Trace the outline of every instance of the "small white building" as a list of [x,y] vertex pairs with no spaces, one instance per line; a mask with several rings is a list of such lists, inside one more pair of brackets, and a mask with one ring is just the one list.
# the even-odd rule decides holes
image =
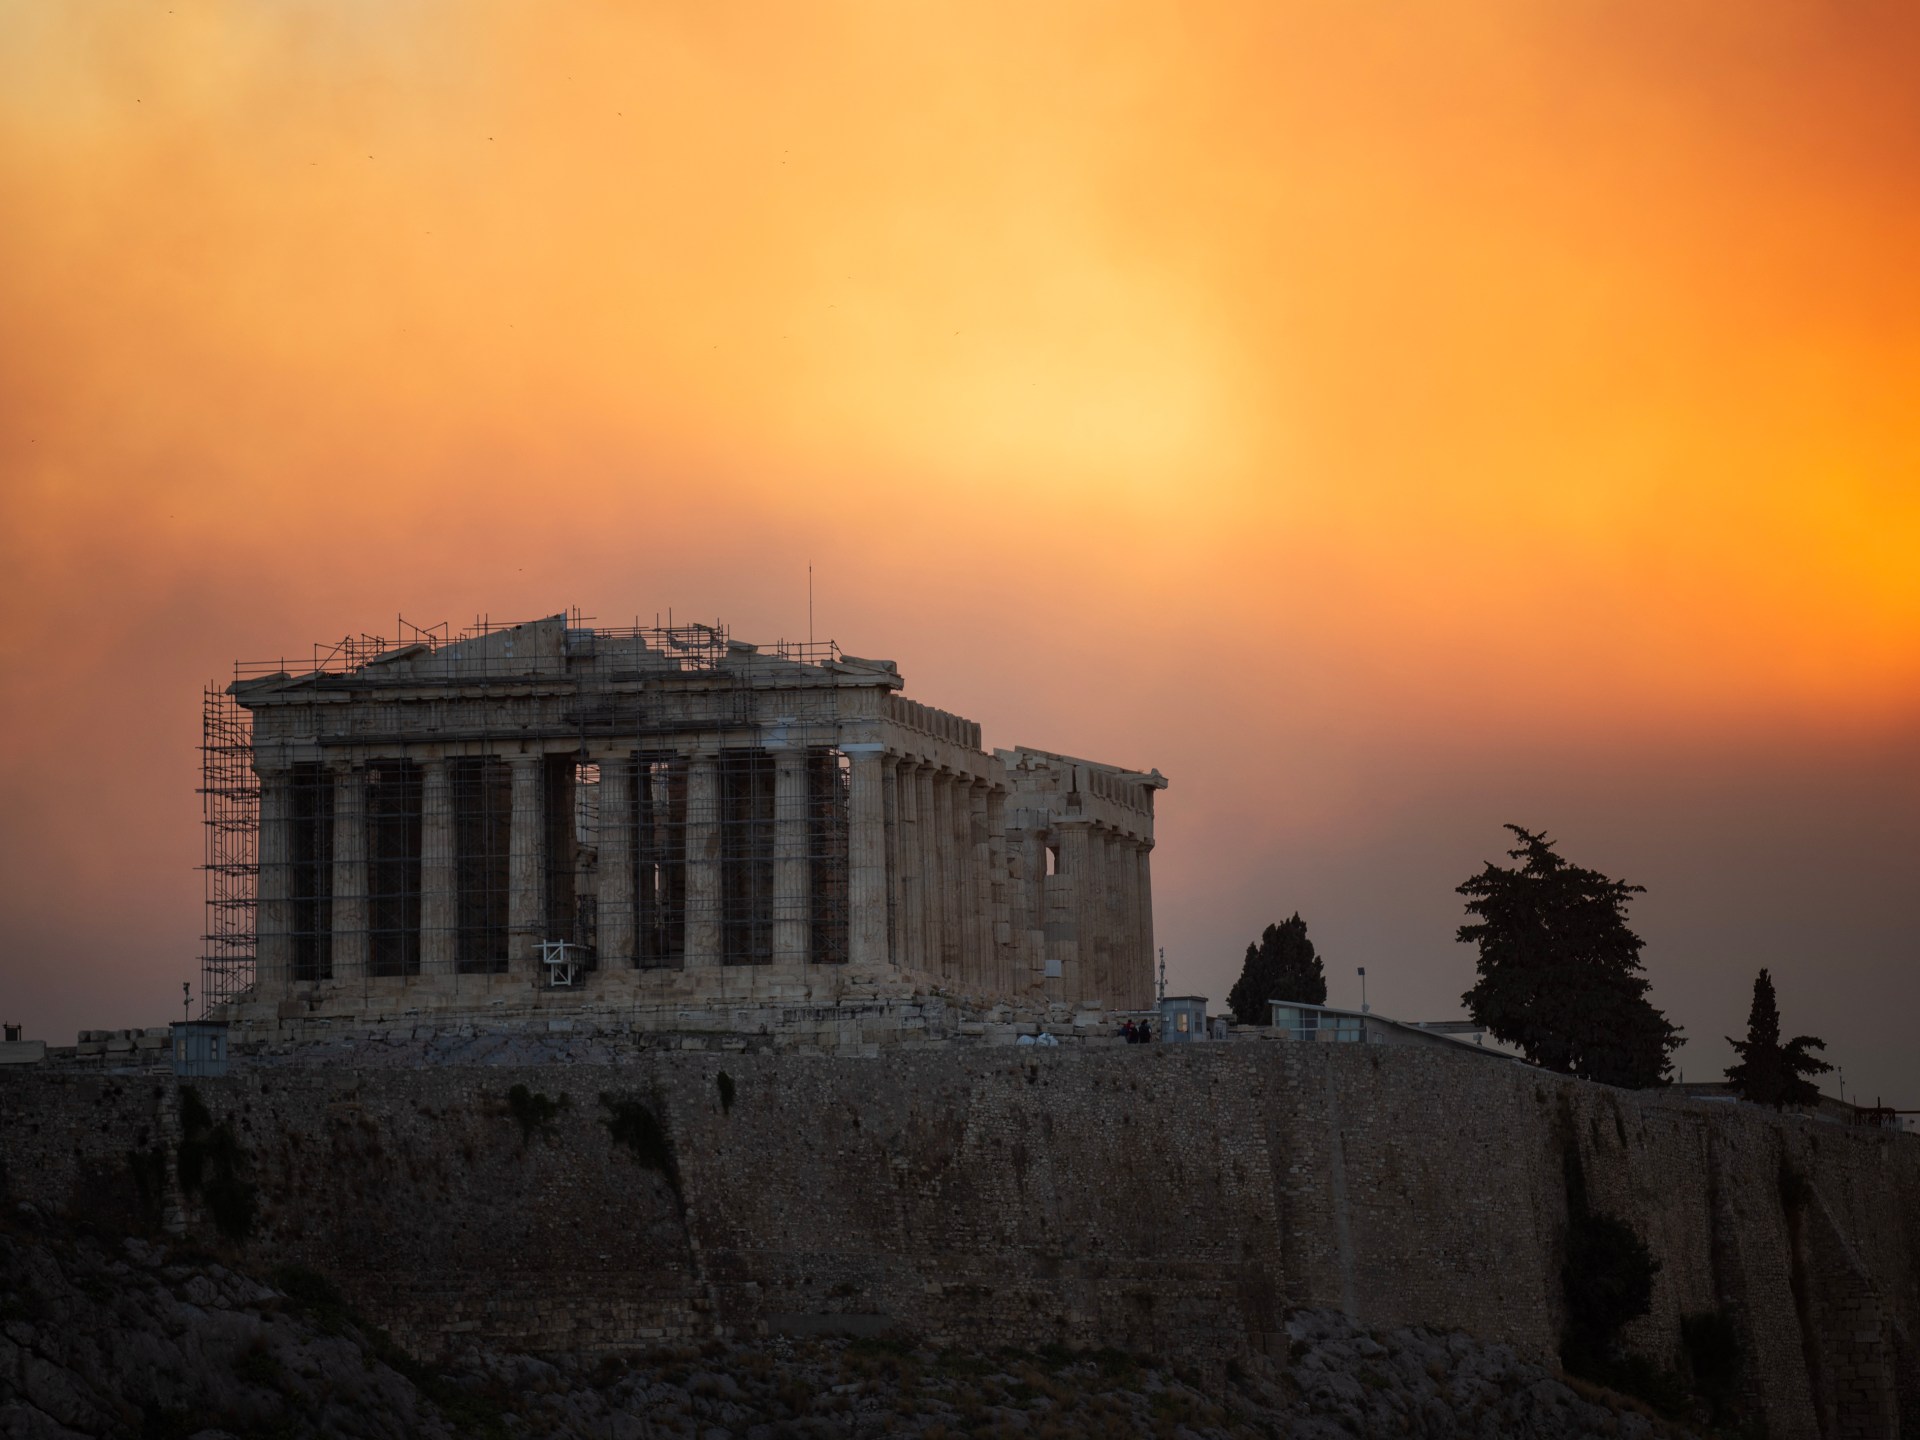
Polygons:
[[46,1047],[44,1040],[27,1040],[22,1038],[22,1026],[9,1024],[4,1027],[4,1040],[0,1040],[0,1065],[17,1064],[35,1064],[45,1059]]
[[1484,1028],[1470,1021],[1408,1022],[1388,1018],[1368,1011],[1356,1011],[1306,1003],[1271,1000],[1272,1038],[1298,1042],[1444,1046],[1503,1059],[1512,1058],[1504,1052],[1483,1047]]
[[1208,998],[1203,996],[1162,996],[1158,1003],[1158,1019],[1156,1039],[1170,1043],[1187,1042],[1212,1038],[1208,1023],[1207,1010]]
[[227,1075],[229,1028],[225,1021],[202,1020],[174,1022],[171,1029],[173,1071],[177,1077],[217,1077]]

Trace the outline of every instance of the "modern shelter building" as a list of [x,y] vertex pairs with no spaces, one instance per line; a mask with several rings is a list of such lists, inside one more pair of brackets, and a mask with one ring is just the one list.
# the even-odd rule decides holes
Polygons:
[[1484,1045],[1485,1028],[1470,1020],[1411,1022],[1395,1020],[1370,1011],[1357,1011],[1303,1002],[1270,1000],[1271,1038],[1303,1042],[1441,1046],[1468,1050],[1505,1061],[1515,1058],[1510,1051]]
[[764,998],[799,1000],[937,992],[965,1005],[1051,1001],[1132,1009],[1151,1003],[1153,810],[1162,776],[1026,747],[985,751],[978,723],[904,697],[896,664],[844,655],[834,644],[742,644],[717,625],[600,628],[558,615],[522,624],[413,632],[402,644],[367,638],[317,650],[311,667],[241,665],[233,685],[207,691],[205,767],[210,921],[202,991],[210,1012],[241,1020],[316,1013],[348,1018],[490,1007],[557,986],[610,1006]]

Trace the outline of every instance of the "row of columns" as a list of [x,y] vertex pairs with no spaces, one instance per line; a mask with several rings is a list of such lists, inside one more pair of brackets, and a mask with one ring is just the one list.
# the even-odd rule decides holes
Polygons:
[[891,955],[900,966],[945,978],[964,992],[1009,994],[1022,987],[1012,971],[1008,934],[1003,797],[989,782],[908,758],[886,755],[880,773],[884,872],[887,878],[880,911],[889,919]]
[[[1055,819],[1047,831],[1027,831],[1017,870],[1023,897],[1016,926],[1022,932],[1021,963],[1045,969],[1047,994],[1070,1004],[1096,1000],[1113,1009],[1142,1009],[1151,1005],[1153,964],[1149,860],[1151,842],[1108,828],[1090,819]],[[1050,842],[1058,857],[1058,871],[1049,874],[1045,856]]]
[[[812,870],[807,749],[794,746],[774,749],[773,953],[780,958],[811,958]],[[886,830],[880,747],[850,746],[850,958],[873,966],[888,963]],[[722,964],[723,912],[719,756],[697,753],[688,757],[685,825],[684,964],[692,967]],[[452,974],[457,970],[458,882],[452,787],[446,759],[421,759],[420,974]],[[365,770],[340,767],[333,772],[332,930],[328,952],[333,979],[358,979],[368,974],[369,891]],[[635,769],[625,753],[600,759],[597,947],[601,955],[625,960],[634,954],[638,920],[632,845]],[[508,868],[509,956],[531,958],[547,927],[542,755],[509,756],[511,805]],[[260,775],[257,961],[262,977],[290,980],[293,904],[290,892],[293,775],[289,770],[265,770]]]
[[[691,968],[723,962],[722,798],[718,756],[710,752],[688,756],[685,828],[684,963]],[[808,811],[807,749],[796,746],[774,749],[772,948],[775,957],[807,957],[811,952],[811,862]],[[632,848],[636,771],[627,754],[602,758],[599,763],[598,953],[624,961],[634,955],[638,923]],[[520,816],[517,801],[513,829],[520,834]]]
[[1079,974],[1074,999],[1102,999],[1110,1008],[1145,1009],[1152,1000],[1151,910],[1147,844],[1095,824],[1074,826],[1084,837],[1080,847],[1082,862],[1077,874],[1071,866],[1067,876],[1079,921]]
[[[331,770],[332,853],[328,860],[331,922],[326,951],[333,979],[360,979],[369,973],[372,914],[368,843],[367,770],[342,766]],[[453,799],[446,759],[418,760],[421,788],[419,970],[422,975],[454,974],[457,967],[458,901]],[[260,773],[257,903],[257,968],[262,977],[284,981],[292,978],[293,897],[291,893],[293,772],[268,769]],[[511,954],[526,955],[544,935],[545,890],[541,755],[507,756],[511,780],[508,922]]]
[[[1139,1008],[1151,1002],[1150,844],[1087,822],[1057,822],[1061,875],[1049,878],[1029,856],[1020,924],[1040,936],[1039,954],[1014,943],[1003,791],[982,779],[888,753],[882,744],[842,745],[848,760],[848,959],[868,968],[891,964],[941,977],[967,994],[1018,994],[1027,989],[1048,953],[1062,960],[1060,981],[1046,987],[1061,999]],[[776,958],[812,958],[808,751],[774,747],[772,950]],[[722,963],[721,787],[716,753],[688,756],[685,828],[684,966],[695,968]],[[334,980],[353,980],[369,973],[368,821],[365,770],[333,772],[332,930],[329,953]],[[452,787],[445,759],[419,760],[421,778],[420,973],[449,976],[457,970],[458,899]],[[622,754],[601,758],[597,948],[616,962],[633,956],[638,926],[632,847],[636,767]],[[520,963],[547,937],[542,755],[509,756],[511,805],[508,868],[509,954]],[[290,979],[292,775],[268,770],[261,775],[257,959],[262,978]]]

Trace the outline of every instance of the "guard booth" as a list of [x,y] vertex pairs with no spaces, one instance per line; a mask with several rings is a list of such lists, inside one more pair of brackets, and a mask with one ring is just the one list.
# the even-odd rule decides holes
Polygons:
[[203,1020],[175,1022],[171,1027],[173,1072],[178,1077],[219,1077],[227,1074],[228,1056],[228,1022]]
[[1156,1039],[1168,1043],[1188,1042],[1210,1038],[1207,1016],[1208,996],[1162,996],[1159,1002],[1159,1018]]

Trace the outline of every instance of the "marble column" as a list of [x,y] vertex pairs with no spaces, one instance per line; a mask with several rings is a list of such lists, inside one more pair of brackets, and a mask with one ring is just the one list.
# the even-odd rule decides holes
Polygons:
[[597,958],[604,968],[630,968],[634,960],[636,922],[633,797],[635,763],[629,754],[622,753],[599,758],[599,807],[597,831]]
[[888,963],[899,967],[903,962],[903,935],[905,920],[905,900],[902,887],[899,758],[889,753],[882,756],[882,788],[887,920],[886,943]]
[[920,915],[919,968],[931,974],[941,974],[942,964],[940,949],[942,892],[939,872],[936,788],[937,772],[931,765],[922,765],[915,772],[916,812],[921,900]]
[[1090,908],[1091,918],[1090,936],[1092,955],[1090,996],[1109,1008],[1116,1007],[1114,946],[1115,940],[1111,833],[1098,825],[1091,827],[1088,835]]
[[452,793],[447,762],[439,757],[421,761],[422,784],[420,974],[426,976],[455,974],[457,939],[457,873],[455,861]]
[[964,858],[969,891],[970,938],[970,966],[973,977],[972,987],[976,994],[994,994],[997,990],[992,963],[994,926],[992,914],[987,787],[986,781],[975,779],[968,784],[966,791],[968,809]]
[[1067,904],[1074,938],[1069,947],[1063,969],[1063,995],[1071,1004],[1094,998],[1091,940],[1094,922],[1090,868],[1089,824],[1057,822],[1055,827],[1058,838],[1061,869],[1068,894]]
[[1004,791],[992,786],[987,797],[990,946],[992,989],[998,994],[1013,996],[1020,986],[1013,972],[1015,947],[1013,943],[1004,811]]
[[936,779],[936,827],[937,860],[941,894],[939,948],[939,974],[956,987],[964,984],[963,896],[959,881],[955,824],[957,782],[955,776],[942,772]]
[[1136,863],[1139,900],[1138,908],[1140,941],[1145,957],[1143,971],[1145,988],[1141,998],[1141,1008],[1154,1004],[1158,959],[1155,946],[1150,881],[1150,857],[1152,841],[1143,841],[1136,850]]
[[511,798],[509,857],[509,966],[545,978],[538,965],[538,944],[547,936],[543,772],[544,756],[536,753],[510,756]]
[[923,927],[921,916],[920,845],[918,830],[918,764],[902,759],[896,767],[896,787],[898,838],[897,860],[898,914],[899,925],[894,956],[896,964],[912,970],[922,969],[920,950]]
[[978,911],[972,849],[971,781],[968,777],[955,775],[950,781],[952,793],[952,824],[947,837],[949,845],[949,870],[956,903],[955,914],[958,943],[958,978],[965,993],[976,993],[978,988]]
[[256,891],[256,923],[255,988],[270,995],[286,989],[292,982],[292,910],[291,897],[292,817],[292,772],[285,770],[259,771],[259,820]]
[[330,940],[331,975],[335,981],[361,981],[367,976],[370,926],[366,823],[366,786],[364,770],[342,767],[333,771],[334,807],[332,871],[332,932]]
[[1077,997],[1070,987],[1078,981],[1077,953],[1078,933],[1069,876],[1063,870],[1066,850],[1064,825],[1057,821],[1046,830],[1036,856],[1040,918],[1045,944],[1046,992],[1050,1000],[1070,1002]]
[[878,742],[843,744],[850,761],[849,824],[849,903],[850,912],[849,960],[856,965],[879,967],[887,962],[887,885],[885,843],[883,748]]
[[1139,876],[1137,860],[1138,844],[1129,836],[1115,839],[1115,866],[1121,898],[1119,927],[1121,940],[1117,955],[1120,974],[1117,990],[1120,1004],[1129,1009],[1141,1008],[1142,1002],[1140,982],[1142,967],[1139,914]]
[[966,790],[959,777],[941,771],[941,965],[954,985],[963,991],[968,987],[970,959],[966,918],[966,870],[960,866],[960,834],[968,822],[966,811]]
[[774,751],[775,775],[775,805],[773,895],[773,962],[780,964],[811,963],[811,864],[808,829],[808,782],[806,749],[796,744]]
[[689,757],[685,835],[686,857],[685,963],[688,968],[716,966],[722,962],[722,878],[719,774],[715,755],[697,754]]
[[1040,845],[1034,830],[1026,829],[1009,834],[1006,844],[1008,909],[1010,925],[1013,990],[1021,993],[1044,976],[1045,946],[1037,864]]

